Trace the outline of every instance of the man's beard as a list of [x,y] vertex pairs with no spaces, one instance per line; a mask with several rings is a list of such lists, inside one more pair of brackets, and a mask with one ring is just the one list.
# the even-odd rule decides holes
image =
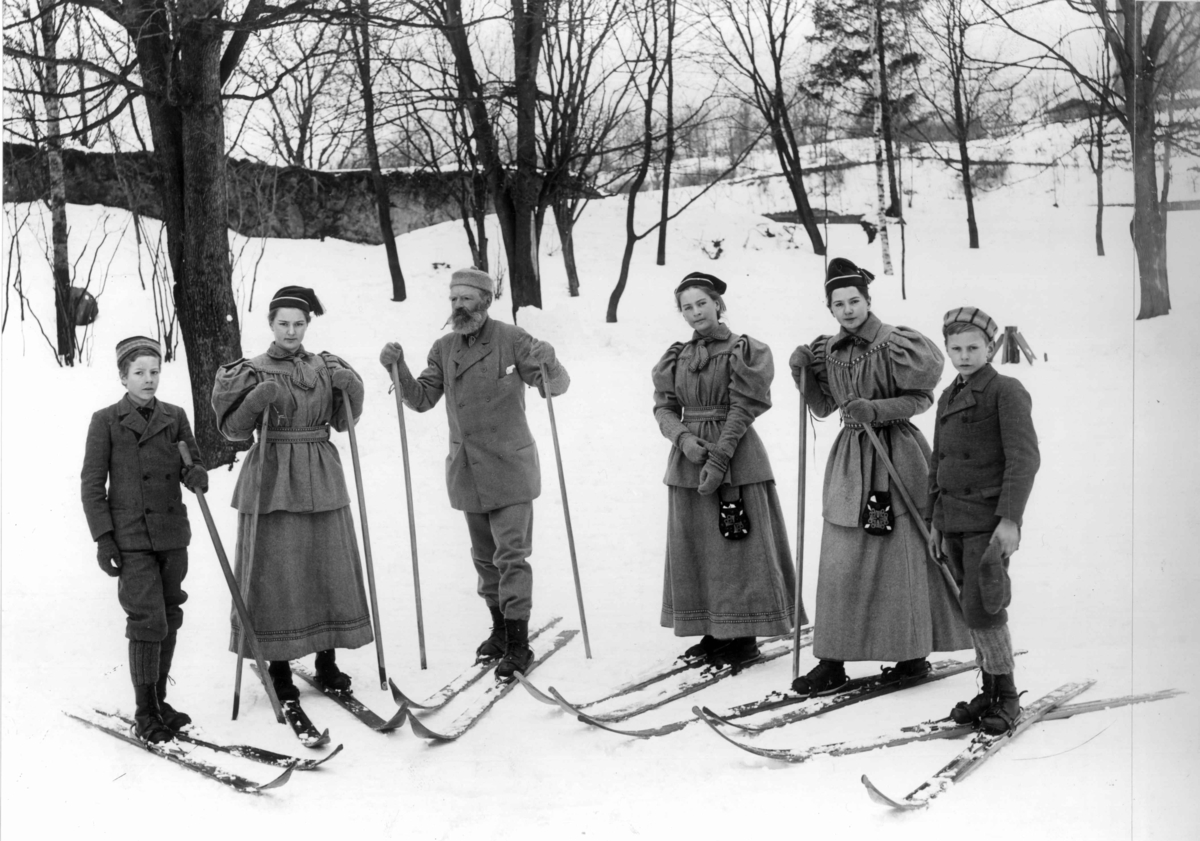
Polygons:
[[480,329],[486,317],[486,308],[474,311],[461,307],[452,311],[451,315],[446,324],[451,326],[454,332],[463,335],[471,335]]

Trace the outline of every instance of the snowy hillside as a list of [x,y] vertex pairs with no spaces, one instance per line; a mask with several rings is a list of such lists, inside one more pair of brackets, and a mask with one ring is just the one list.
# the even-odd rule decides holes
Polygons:
[[[326,700],[306,695],[306,710],[346,748],[326,766],[260,798],[241,796],[69,720],[61,712],[96,706],[133,708],[116,583],[99,572],[79,502],[79,470],[89,415],[123,393],[110,355],[118,338],[153,330],[153,302],[136,277],[136,248],[124,212],[71,205],[72,248],[106,225],[105,261],[112,259],[88,367],[58,370],[35,324],[12,308],[2,340],[3,456],[2,823],[4,837],[278,838],[320,834],[349,838],[475,839],[810,837],[1171,839],[1197,836],[1200,693],[1192,613],[1200,592],[1193,535],[1200,489],[1196,419],[1199,414],[1200,212],[1174,213],[1170,220],[1171,316],[1135,324],[1136,282],[1126,206],[1107,209],[1105,258],[1094,256],[1092,178],[1086,168],[1010,168],[1010,185],[979,198],[980,251],[966,249],[965,210],[951,174],[931,162],[905,163],[905,178],[915,190],[907,216],[907,301],[900,297],[898,230],[891,230],[895,277],[882,277],[880,253],[857,226],[832,226],[830,251],[876,270],[874,310],[884,321],[938,336],[944,310],[971,303],[1021,330],[1038,356],[1035,365],[1004,366],[1031,391],[1043,460],[1013,567],[1012,633],[1020,649],[1016,678],[1027,702],[1070,680],[1098,679],[1084,700],[1173,687],[1189,693],[1174,700],[1040,724],[924,813],[895,815],[868,800],[860,775],[901,796],[952,757],[962,745],[937,741],[790,766],[738,752],[698,725],[660,739],[637,741],[586,727],[517,689],[458,743],[431,748],[405,728],[387,737],[370,732]],[[689,337],[669,292],[687,270],[712,271],[727,280],[730,327],[766,342],[776,355],[774,406],[756,425],[770,453],[784,510],[796,527],[799,402],[785,365],[793,346],[837,327],[822,303],[823,262],[758,214],[787,208],[780,183],[717,188],[673,224],[666,268],[653,266],[653,242],[640,246],[616,325],[603,322],[623,243],[624,198],[592,204],[576,233],[582,296],[570,299],[552,230],[542,248],[544,310],[521,310],[519,324],[554,345],[573,382],[555,407],[594,658],[576,640],[534,676],[573,698],[588,699],[688,645],[658,626],[667,499],[661,478],[669,446],[654,424],[649,370],[670,342]],[[399,340],[416,366],[443,329],[449,273],[433,264],[465,265],[469,255],[458,223],[406,234],[399,242],[411,300],[393,305],[382,250],[333,241],[268,241],[262,254],[251,313],[242,312],[244,351],[260,354],[270,342],[264,303],[277,286],[313,285],[329,310],[308,329],[307,348],[337,352],[358,368],[368,386],[359,433],[389,675],[419,698],[437,689],[466,666],[489,621],[475,590],[465,523],[448,505],[442,474],[447,435],[444,411],[407,416],[430,669],[420,671],[396,408],[376,357],[384,341]],[[229,599],[197,506],[188,501],[193,535],[187,602],[170,696],[214,741],[251,743],[298,755],[306,749],[273,720],[267,699],[247,672],[239,721],[229,721],[234,659],[227,651]],[[797,747],[868,736],[939,716],[975,691],[966,674],[778,730],[761,743]],[[535,392],[528,392],[529,415],[541,456],[544,493],[536,506],[534,617],[578,622],[548,416]],[[790,683],[789,658],[782,658],[634,721],[639,727],[684,717],[698,698],[711,707],[751,700]],[[809,435],[804,598],[814,607],[822,475],[838,422],[831,418]],[[374,685],[374,650],[369,647],[340,655],[364,703],[391,714],[390,698]],[[38,314],[50,314],[48,274],[30,224],[22,240],[26,289]],[[213,471],[209,498],[230,553],[237,519],[228,504],[236,473]],[[858,211],[875,191],[872,169],[851,170],[836,198],[841,209]],[[185,366],[166,365],[159,397],[192,408]],[[259,243],[249,243],[237,268],[244,310]],[[1111,201],[1129,200],[1128,172],[1110,179]],[[717,238],[725,250],[716,262],[700,251]],[[658,205],[653,193],[640,199],[647,224]],[[869,662],[847,664],[852,677],[878,670]],[[510,321],[506,297],[491,314]],[[932,411],[915,420],[930,435]],[[349,442],[334,436],[348,464]]]

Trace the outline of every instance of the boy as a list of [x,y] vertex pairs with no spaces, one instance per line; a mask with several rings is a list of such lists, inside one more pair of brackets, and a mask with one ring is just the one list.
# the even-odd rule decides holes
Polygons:
[[[156,340],[136,335],[117,344],[116,355],[120,379],[127,392],[117,403],[94,413],[89,428],[81,477],[81,497],[90,532],[97,544],[98,565],[107,575],[118,578],[118,598],[127,615],[126,636],[129,642],[130,673],[135,690],[135,731],[139,738],[152,744],[174,740],[174,732],[191,723],[190,717],[165,703],[166,686],[187,594],[180,586],[187,572],[190,529],[179,486],[181,482],[193,491],[207,491],[207,477],[184,409],[155,399],[161,368],[161,350]],[[186,471],[176,443],[183,440],[189,448],[196,463]]]
[[1021,711],[1013,674],[1013,649],[1004,608],[1009,603],[1008,558],[1018,549],[1023,513],[1041,460],[1032,421],[1030,396],[1017,379],[998,374],[988,361],[994,352],[998,325],[985,312],[973,307],[961,307],[945,313],[943,329],[947,353],[959,376],[939,397],[929,477],[930,552],[947,558],[962,587],[962,606],[982,672],[982,691],[970,702],[959,702],[950,714],[955,722],[975,724],[992,735],[1010,730]]

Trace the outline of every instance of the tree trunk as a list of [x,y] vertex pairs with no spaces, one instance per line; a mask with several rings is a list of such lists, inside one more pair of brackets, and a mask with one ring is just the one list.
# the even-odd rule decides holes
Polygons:
[[[145,101],[152,133],[174,288],[175,305],[187,355],[193,402],[193,428],[207,467],[231,463],[237,451],[247,449],[249,442],[228,442],[219,432],[210,400],[218,366],[242,357],[237,309],[232,290],[228,241],[223,120],[219,76],[221,33],[213,20],[192,21],[178,32],[179,45],[172,40],[165,10],[143,0],[131,0],[130,34],[136,43],[140,69],[147,92]],[[179,64],[173,63],[178,50]]]
[[405,282],[400,264],[390,211],[390,197],[380,164],[376,135],[375,116],[376,107],[371,69],[371,37],[368,24],[370,9],[369,0],[360,0],[359,5],[360,20],[352,32],[355,50],[355,62],[359,76],[363,106],[364,132],[382,240],[384,245],[392,286],[392,300],[400,303],[406,299]]
[[895,188],[893,179],[892,200],[891,206],[885,209],[883,133],[884,97],[882,93],[884,75],[881,5],[880,0],[876,0],[877,17],[874,22],[875,40],[879,53],[874,74],[874,88],[875,98],[873,134],[876,162],[876,184],[877,188],[876,207],[876,222],[881,249],[883,274],[890,275],[894,274],[892,265],[886,215],[895,208]]
[[58,35],[56,26],[55,7],[47,0],[39,0],[43,49],[47,60],[42,69],[43,96],[47,119],[47,158],[52,226],[52,272],[55,298],[57,354],[62,364],[73,367],[75,359],[75,337],[74,314],[70,298],[71,277],[68,246],[65,187],[61,149],[60,128],[60,99],[58,93],[58,68],[56,64]]
[[667,20],[665,68],[665,90],[666,98],[664,152],[661,192],[660,223],[657,242],[656,265],[663,266],[666,261],[667,224],[669,215],[669,200],[672,166],[675,150],[675,129],[673,115],[674,80],[673,75],[673,42],[675,26],[675,0],[668,0],[665,7]]
[[509,190],[513,207],[513,246],[508,253],[513,312],[522,306],[542,307],[537,228],[535,216],[540,188],[537,140],[537,75],[545,27],[545,0],[511,0],[513,15],[514,83],[516,94],[516,166]]
[[[962,99],[961,83],[962,79],[962,64],[956,64],[952,70],[952,88],[955,128],[958,143],[961,175],[967,210],[967,220],[969,236],[969,249],[979,249],[979,237],[975,214],[968,142],[969,128]],[[961,40],[957,46],[961,53]]]
[[1149,101],[1138,101],[1135,105],[1135,119],[1131,137],[1133,160],[1135,196],[1131,233],[1136,252],[1139,271],[1141,302],[1138,319],[1150,318],[1170,313],[1170,303],[1166,259],[1166,235],[1165,214],[1158,199],[1153,110]]
[[552,201],[551,206],[562,247],[563,259],[568,281],[568,292],[571,297],[577,297],[579,293],[579,278],[573,243],[573,214],[567,199],[556,196]]
[[815,255],[825,255],[826,248],[803,182],[803,171],[790,122],[786,114],[786,108],[781,92],[776,97],[775,111],[778,116],[771,120],[771,135],[783,173],[797,210],[797,216],[808,236]]
[[[901,215],[895,156],[893,131],[884,40],[883,0],[875,0],[875,41],[878,61],[877,72],[878,84],[876,92],[882,128],[882,135],[887,167],[890,200],[884,214],[895,218]],[[885,231],[882,225],[879,231]]]
[[1096,180],[1096,203],[1095,236],[1097,256],[1105,256],[1105,252],[1103,236],[1104,194],[1103,178],[1104,172],[1104,148],[1105,114],[1104,97],[1098,97],[1098,104],[1099,110],[1096,119],[1096,130],[1094,134],[1097,153],[1095,172]]

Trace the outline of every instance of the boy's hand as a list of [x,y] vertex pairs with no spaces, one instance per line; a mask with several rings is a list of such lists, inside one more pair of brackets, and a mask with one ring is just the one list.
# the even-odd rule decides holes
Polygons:
[[998,544],[1003,557],[1009,557],[1019,549],[1020,535],[1020,528],[1015,522],[1008,518],[1002,518],[993,533],[988,545]]
[[404,357],[402,348],[400,344],[396,342],[389,342],[382,348],[379,359],[381,364],[390,371],[392,364],[402,362]]
[[280,392],[280,386],[273,380],[265,380],[256,385],[254,389],[247,394],[242,405],[250,412],[256,414],[260,413],[278,397]]
[[111,577],[118,577],[122,566],[122,560],[120,551],[110,531],[97,538],[97,558],[100,568]]
[[182,481],[185,486],[194,493],[206,493],[208,490],[208,483],[207,472],[201,465],[193,463],[185,468]]

